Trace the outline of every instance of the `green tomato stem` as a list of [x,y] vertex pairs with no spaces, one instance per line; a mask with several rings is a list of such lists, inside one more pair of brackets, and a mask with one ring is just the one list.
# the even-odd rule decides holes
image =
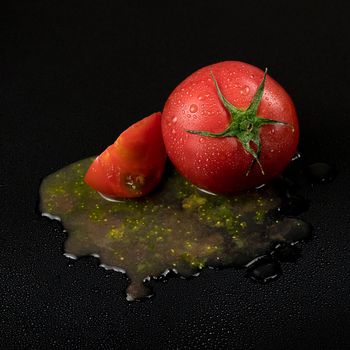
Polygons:
[[[257,115],[257,111],[263,95],[267,74],[267,67],[264,73],[264,76],[250,104],[246,110],[243,110],[236,107],[229,102],[222,93],[218,84],[212,72],[210,72],[211,76],[216,88],[216,90],[221,102],[229,113],[231,118],[230,122],[226,129],[218,133],[213,133],[208,131],[190,130],[186,130],[188,133],[208,137],[218,138],[225,137],[234,137],[238,139],[244,148],[253,158],[252,162],[248,169],[247,168],[246,176],[248,176],[255,162],[259,165],[262,174],[266,175],[259,159],[261,152],[262,144],[261,146],[260,130],[263,125],[281,125],[291,127],[293,132],[295,132],[293,126],[287,123],[266,118],[262,118]],[[253,144],[256,150],[251,147]]]

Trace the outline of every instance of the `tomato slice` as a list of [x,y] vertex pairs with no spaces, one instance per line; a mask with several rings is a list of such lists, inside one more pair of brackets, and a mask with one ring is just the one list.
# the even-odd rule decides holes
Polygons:
[[159,182],[163,174],[166,158],[166,153],[163,141],[161,129],[161,113],[157,112],[137,122],[121,133],[115,142],[111,145],[95,159],[86,174],[84,179],[86,183],[97,191],[108,197],[119,198],[133,198],[142,196],[152,191]]

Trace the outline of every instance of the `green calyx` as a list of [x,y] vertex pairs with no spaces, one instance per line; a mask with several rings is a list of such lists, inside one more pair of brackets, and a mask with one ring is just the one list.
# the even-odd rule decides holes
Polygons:
[[187,130],[188,133],[209,137],[219,138],[224,137],[236,137],[240,142],[246,151],[253,156],[253,160],[246,173],[247,176],[254,165],[255,161],[259,166],[263,175],[264,175],[264,171],[259,159],[261,151],[260,128],[264,125],[269,125],[267,124],[290,126],[294,132],[293,127],[289,124],[282,122],[265,118],[262,118],[257,115],[257,111],[263,95],[267,73],[267,69],[265,69],[264,76],[248,108],[244,110],[239,109],[234,106],[224,97],[212,72],[211,73],[212,78],[216,87],[216,90],[221,101],[226,109],[230,113],[231,119],[229,125],[224,131],[218,133],[214,133],[206,131]]

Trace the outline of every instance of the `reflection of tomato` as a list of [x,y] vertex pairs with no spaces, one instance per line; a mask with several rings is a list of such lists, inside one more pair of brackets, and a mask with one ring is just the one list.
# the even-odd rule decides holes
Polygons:
[[297,115],[293,102],[285,90],[269,76],[265,76],[263,71],[246,63],[234,61],[227,61],[205,67],[195,72],[177,86],[166,102],[162,117],[162,129],[164,141],[168,155],[180,173],[199,187],[215,192],[234,192],[261,185],[279,175],[290,161],[296,151],[299,135]]
[[96,190],[107,196],[129,198],[142,196],[150,192],[160,181],[164,168],[166,157],[161,131],[161,113],[158,112],[151,115],[134,124],[122,133],[113,144],[108,147],[101,155],[96,158],[90,167],[84,178],[85,182]]

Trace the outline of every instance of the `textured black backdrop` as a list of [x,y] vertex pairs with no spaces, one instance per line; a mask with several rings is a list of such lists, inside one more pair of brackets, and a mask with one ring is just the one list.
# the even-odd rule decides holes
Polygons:
[[[344,349],[349,347],[349,251],[349,126],[349,33],[348,14],[341,2],[322,2],[268,1],[211,1],[163,2],[160,6],[148,0],[141,4],[135,1],[8,1],[7,9],[1,11],[0,130],[1,141],[0,174],[0,347],[5,349],[90,348],[148,348],[327,349]],[[171,279],[167,284],[154,284],[156,296],[147,302],[127,303],[123,294],[128,281],[121,274],[103,270],[95,257],[72,261],[63,256],[63,245],[66,235],[59,224],[40,217],[37,210],[39,184],[43,177],[67,164],[99,152],[125,128],[138,119],[162,108],[165,100],[176,84],[197,68],[219,60],[245,60],[262,68],[268,66],[272,76],[285,86],[294,99],[299,113],[302,134],[300,148],[307,161],[328,161],[336,164],[339,174],[333,183],[312,187],[307,194],[313,205],[305,217],[316,228],[313,241],[304,245],[302,257],[296,264],[285,264],[282,278],[266,286],[256,285],[243,278],[243,272],[233,270],[205,271],[194,280]]]

